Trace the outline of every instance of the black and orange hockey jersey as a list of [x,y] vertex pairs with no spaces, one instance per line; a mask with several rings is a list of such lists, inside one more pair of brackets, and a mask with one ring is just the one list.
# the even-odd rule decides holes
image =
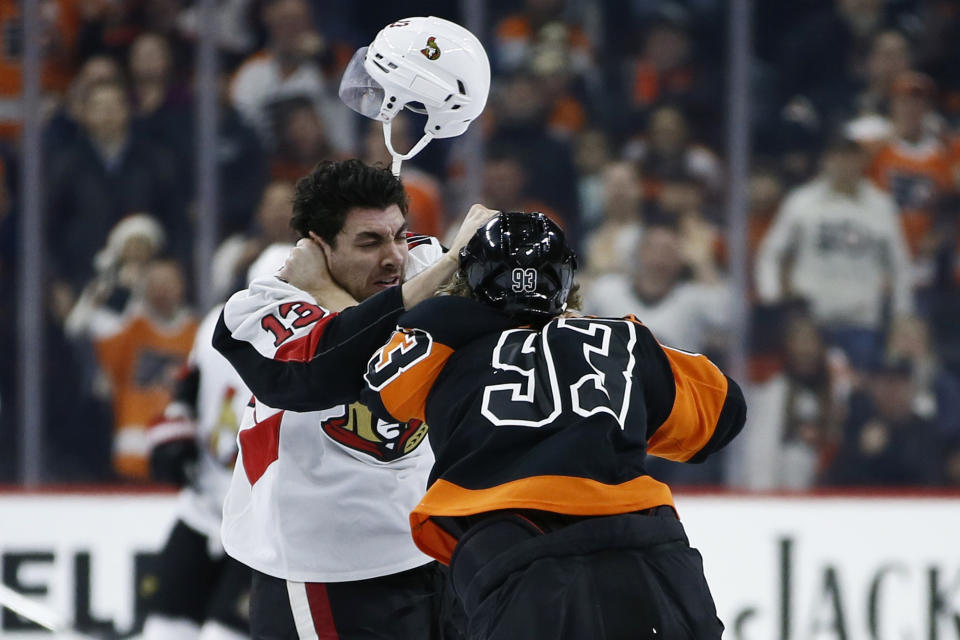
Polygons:
[[942,200],[952,192],[953,186],[948,149],[938,140],[930,136],[913,146],[900,139],[894,140],[878,152],[870,169],[871,176],[877,185],[891,194],[900,209],[903,228],[912,256],[916,257],[924,252],[924,244],[927,237],[934,229]]
[[677,461],[700,462],[731,440],[744,425],[745,404],[739,387],[705,357],[661,346],[645,326],[633,318],[556,318],[541,329],[517,328],[511,319],[491,307],[467,298],[447,296],[428,300],[401,316],[392,338],[370,359],[365,376],[367,386],[362,399],[374,412],[404,421],[416,418],[427,421],[436,461],[429,480],[429,490],[410,516],[413,537],[422,552],[448,563],[457,539],[439,522],[446,518],[504,509],[533,509],[571,515],[609,515],[673,504],[670,488],[646,474],[644,462],[647,453]]

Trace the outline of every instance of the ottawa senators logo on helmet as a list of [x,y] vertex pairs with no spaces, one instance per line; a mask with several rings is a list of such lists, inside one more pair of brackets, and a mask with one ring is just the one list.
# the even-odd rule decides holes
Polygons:
[[432,36],[428,38],[425,48],[420,50],[421,53],[430,60],[436,60],[441,56],[441,51],[436,43],[436,38]]

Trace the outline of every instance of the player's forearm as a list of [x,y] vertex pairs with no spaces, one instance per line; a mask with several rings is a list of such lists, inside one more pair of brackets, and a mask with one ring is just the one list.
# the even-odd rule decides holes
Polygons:
[[457,254],[452,251],[443,255],[441,259],[419,274],[402,285],[402,296],[405,309],[410,309],[420,302],[435,295],[437,289],[445,283],[452,277],[459,267]]
[[215,329],[212,344],[231,364],[257,398],[271,407],[296,411],[311,411],[355,401],[359,394],[364,369],[369,356],[388,339],[404,309],[401,292],[395,288],[388,289],[338,314],[332,314],[326,309],[316,308],[296,298],[307,294],[272,278],[254,282],[249,290],[236,294],[228,301]]
[[442,256],[440,260],[401,286],[405,309],[410,309],[420,302],[435,295],[437,289],[451,278],[459,267],[459,257],[460,249],[466,246],[478,229],[499,212],[474,203],[465,217],[453,241],[450,246],[450,250]]

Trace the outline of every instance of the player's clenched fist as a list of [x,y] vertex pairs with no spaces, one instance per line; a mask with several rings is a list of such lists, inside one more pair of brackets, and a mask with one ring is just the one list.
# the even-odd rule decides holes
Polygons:
[[453,240],[448,254],[455,259],[458,258],[460,249],[464,247],[474,235],[478,229],[499,212],[488,208],[480,204],[474,204],[470,208]]

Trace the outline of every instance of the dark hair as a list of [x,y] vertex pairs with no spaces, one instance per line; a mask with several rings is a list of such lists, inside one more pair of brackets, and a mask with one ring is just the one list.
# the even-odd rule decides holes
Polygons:
[[291,226],[301,237],[308,237],[311,230],[333,247],[336,243],[336,237],[343,228],[347,215],[351,209],[358,208],[384,209],[394,204],[398,206],[405,218],[408,211],[408,199],[401,180],[393,176],[388,168],[368,165],[357,159],[341,161],[323,161],[296,183]]

